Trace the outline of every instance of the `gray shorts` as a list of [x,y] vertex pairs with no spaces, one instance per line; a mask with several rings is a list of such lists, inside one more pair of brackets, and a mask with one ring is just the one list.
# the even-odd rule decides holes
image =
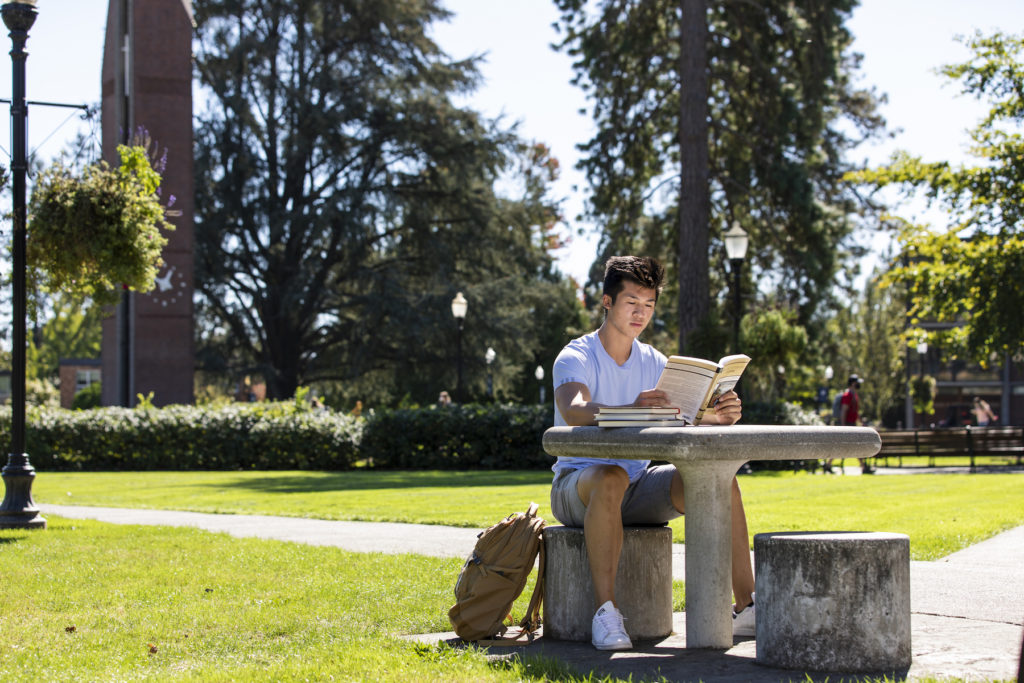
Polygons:
[[[637,525],[659,525],[681,516],[671,501],[671,484],[677,469],[671,465],[660,465],[646,469],[638,480],[630,484],[625,493],[621,508],[623,524],[628,526]],[[578,478],[586,468],[558,473],[552,484],[550,500],[553,516],[564,525],[572,527],[583,527],[586,508],[578,495],[577,486]]]

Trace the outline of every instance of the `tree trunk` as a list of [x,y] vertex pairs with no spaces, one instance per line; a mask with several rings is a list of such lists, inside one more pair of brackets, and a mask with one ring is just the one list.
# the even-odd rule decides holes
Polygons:
[[678,138],[680,153],[680,181],[678,247],[678,294],[679,352],[685,352],[703,318],[707,315],[709,291],[708,256],[710,205],[709,193],[708,88],[707,42],[708,38],[707,0],[681,0],[681,17],[679,73],[680,103]]

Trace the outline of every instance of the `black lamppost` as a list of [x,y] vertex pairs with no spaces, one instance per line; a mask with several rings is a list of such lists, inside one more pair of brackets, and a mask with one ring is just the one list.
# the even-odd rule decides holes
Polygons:
[[488,371],[487,380],[487,394],[489,398],[493,398],[493,376],[491,370],[491,365],[496,357],[496,352],[492,347],[488,347],[484,356]]
[[31,487],[35,474],[25,449],[26,299],[26,187],[27,161],[26,45],[29,30],[37,17],[36,0],[22,0],[5,3],[0,10],[12,42],[12,98],[11,111],[13,214],[12,249],[12,325],[13,329],[12,370],[12,413],[11,448],[6,466],[2,470],[5,494],[0,510],[0,528],[46,528],[46,521],[41,516],[31,497]]
[[748,244],[748,237],[746,232],[739,227],[738,223],[733,223],[732,227],[723,234],[723,238],[727,255],[730,262],[733,275],[734,314],[734,353],[740,353],[740,322],[742,315],[742,305],[740,283],[740,275]]
[[457,320],[457,376],[456,397],[457,403],[463,403],[463,379],[462,340],[463,322],[467,312],[468,304],[461,291],[456,294],[451,303],[452,316]]
[[535,370],[535,377],[538,381],[539,385],[539,403],[542,404],[545,402],[545,386],[543,381],[545,374],[543,366],[538,365]]

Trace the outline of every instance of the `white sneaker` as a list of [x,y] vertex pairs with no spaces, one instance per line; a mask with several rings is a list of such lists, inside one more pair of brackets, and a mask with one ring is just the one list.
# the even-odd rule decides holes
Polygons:
[[623,650],[632,648],[632,643],[624,628],[623,618],[621,613],[616,608],[611,601],[607,601],[597,611],[592,621],[592,645],[599,650]]
[[733,612],[733,632],[734,636],[745,637],[756,637],[756,613],[755,604],[752,603],[738,613]]

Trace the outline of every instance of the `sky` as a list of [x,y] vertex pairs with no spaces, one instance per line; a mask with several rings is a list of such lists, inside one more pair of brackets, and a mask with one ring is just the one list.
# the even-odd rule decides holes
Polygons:
[[[573,168],[577,158],[576,145],[588,140],[594,130],[589,118],[578,110],[590,108],[580,90],[571,84],[571,58],[549,48],[559,38],[550,25],[559,18],[552,0],[448,0],[445,5],[456,14],[450,22],[435,26],[431,35],[454,59],[483,54],[481,88],[464,103],[491,117],[504,116],[509,123],[517,122],[522,136],[548,144],[564,171],[553,195],[564,198],[565,232],[575,235],[569,247],[556,253],[561,271],[584,282],[597,248],[592,226],[577,224],[573,218],[582,211],[587,180]],[[933,0],[863,0],[847,24],[855,39],[852,49],[864,55],[859,86],[875,88],[889,97],[881,111],[896,134],[890,141],[856,149],[852,159],[881,164],[898,148],[932,161],[969,162],[967,130],[984,114],[984,105],[958,94],[957,88],[933,72],[938,66],[964,59],[968,51],[953,38],[980,30],[988,34],[996,29],[1019,33],[1024,30],[1024,3],[1019,0]],[[29,35],[26,83],[28,100],[92,105],[99,102],[101,60],[108,0],[38,0],[38,18]],[[75,110],[34,105],[29,107],[29,149],[45,161],[54,157],[80,131],[89,130]],[[0,117],[0,164],[9,165],[9,117]],[[8,59],[0,71],[0,97],[11,98],[11,75]],[[907,218],[929,219],[919,206],[909,206],[903,213]]]

